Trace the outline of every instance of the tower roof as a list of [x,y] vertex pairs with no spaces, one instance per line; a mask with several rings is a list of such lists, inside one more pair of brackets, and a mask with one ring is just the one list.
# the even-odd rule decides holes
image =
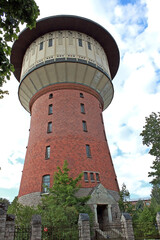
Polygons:
[[14,66],[15,70],[14,74],[18,81],[20,81],[20,77],[23,58],[26,50],[32,42],[41,36],[47,33],[52,31],[63,30],[69,30],[78,31],[86,34],[92,37],[100,43],[104,50],[107,56],[112,79],[116,75],[119,65],[119,51],[116,43],[114,39],[107,30],[97,23],[88,19],[82,17],[70,15],[58,15],[56,16],[52,16],[45,18],[41,19],[37,22],[36,27],[31,30],[28,28],[24,29],[20,34],[18,39],[13,45],[11,55],[11,62]]

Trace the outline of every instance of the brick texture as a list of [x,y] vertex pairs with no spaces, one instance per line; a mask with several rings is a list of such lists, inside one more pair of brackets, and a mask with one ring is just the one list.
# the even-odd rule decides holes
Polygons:
[[[119,192],[119,190],[113,165],[108,146],[105,135],[103,122],[101,117],[102,111],[102,106],[98,98],[86,91],[85,92],[86,86],[83,91],[81,84],[81,89],[74,88],[70,89],[58,89],[46,92],[41,95],[39,94],[37,99],[34,95],[35,99],[31,107],[31,119],[30,132],[24,167],[20,186],[19,197],[34,192],[41,192],[42,186],[42,176],[50,173],[51,185],[53,184],[53,176],[58,166],[62,167],[64,160],[68,161],[71,176],[75,177],[80,173],[85,171],[94,172],[98,172],[100,177],[100,181],[105,188]],[[95,186],[98,184],[95,178],[95,183],[90,181],[86,182],[82,179],[81,184],[83,188],[90,188]],[[45,152],[46,146],[50,146],[51,150],[50,155],[50,159],[46,160],[45,157]],[[91,154],[91,158],[88,158],[86,154],[86,144],[90,145]],[[52,133],[47,133],[48,122],[52,122]],[[51,103],[53,106],[53,114],[48,115],[48,107]],[[86,121],[87,127],[87,132],[83,132],[82,121]],[[80,105],[83,102],[86,113],[82,115]],[[53,93],[53,98],[49,99],[49,94]],[[84,98],[80,98],[80,93],[83,93]]]

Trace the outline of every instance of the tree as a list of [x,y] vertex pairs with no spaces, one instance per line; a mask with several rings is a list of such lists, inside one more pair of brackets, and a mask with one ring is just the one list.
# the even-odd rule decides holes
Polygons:
[[[19,26],[21,24],[27,23],[27,27],[31,28],[35,27],[36,23],[36,20],[40,12],[38,7],[34,0],[1,0],[0,9],[0,87],[2,87],[5,82],[10,79],[11,74],[14,70],[13,66],[10,62],[8,58],[10,56],[11,52],[11,47],[9,46],[9,42],[13,42],[14,41],[18,38],[17,35],[20,31]],[[4,94],[8,93],[8,91],[4,91],[0,88],[0,98],[3,98]]]
[[7,213],[10,214],[14,214],[16,217],[16,225],[22,227],[27,227],[25,226],[30,225],[31,220],[32,216],[33,215],[39,213],[36,211],[38,210],[33,207],[28,206],[24,206],[18,202],[18,197],[15,197],[13,201],[9,207]]
[[69,171],[67,161],[65,161],[62,169],[58,166],[58,171],[55,173],[54,178],[53,186],[49,189],[49,193],[44,195],[42,198],[42,203],[39,207],[39,212],[42,217],[42,223],[45,225],[53,226],[57,229],[56,231],[58,235],[58,229],[61,229],[61,233],[64,239],[70,239],[70,234],[71,229],[76,229],[74,238],[71,239],[77,239],[78,229],[78,219],[79,213],[88,213],[92,220],[93,214],[90,208],[86,203],[90,197],[77,197],[76,194],[79,189],[80,185],[78,183],[82,177],[81,173],[77,178],[73,179],[74,178],[69,177]]
[[119,207],[121,211],[121,212],[125,213],[124,212],[132,213],[133,209],[133,207],[131,203],[129,202],[130,196],[130,194],[126,187],[126,186],[123,182],[122,187],[122,188],[120,192]]
[[66,160],[62,168],[58,167],[58,171],[54,175],[54,182],[52,187],[48,189],[48,194],[42,195],[42,199],[41,204],[38,205],[37,208],[26,206],[21,205],[18,201],[18,198],[16,197],[8,209],[8,213],[16,215],[16,224],[19,226],[25,226],[30,224],[31,220],[33,214],[40,214],[42,218],[42,223],[46,232],[43,232],[43,239],[47,238],[50,231],[46,231],[48,226],[55,227],[56,231],[54,232],[55,236],[53,237],[60,239],[64,239],[68,240],[73,239],[78,239],[78,221],[79,213],[88,213],[90,217],[91,223],[93,218],[93,214],[91,208],[85,203],[89,200],[90,196],[84,197],[77,197],[76,194],[80,187],[80,185],[78,184],[82,177],[81,173],[77,178],[73,179],[74,178],[69,177],[69,173],[68,164]]
[[160,186],[158,184],[154,184],[156,185],[153,185],[151,193],[151,202],[154,207],[155,208],[159,208],[156,212],[160,211]]
[[159,235],[156,227],[156,222],[155,213],[154,213],[152,208],[147,206],[144,206],[143,210],[137,213],[138,216],[137,217],[136,221],[133,223],[135,232],[135,237],[151,237]]
[[156,113],[152,112],[149,117],[146,117],[146,123],[144,127],[143,127],[144,129],[140,135],[142,136],[142,138],[143,144],[148,146],[149,147],[150,147],[149,153],[154,156],[155,156],[155,160],[153,161],[153,165],[150,167],[154,170],[148,173],[149,178],[150,177],[153,177],[153,180],[150,182],[153,184],[159,184],[160,187],[160,112]]
[[0,198],[0,203],[5,203],[5,204],[8,209],[9,204],[10,206],[10,201],[8,199],[4,198]]

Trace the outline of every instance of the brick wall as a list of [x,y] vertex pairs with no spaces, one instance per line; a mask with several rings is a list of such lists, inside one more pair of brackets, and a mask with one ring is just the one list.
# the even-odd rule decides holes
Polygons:
[[[82,85],[80,90],[76,89],[63,89],[51,91],[38,96],[38,97],[33,103],[31,110],[32,115],[31,119],[30,134],[20,188],[19,197],[34,192],[41,192],[42,182],[42,176],[49,174],[52,185],[54,172],[57,170],[57,166],[62,166],[65,159],[69,162],[70,173],[73,178],[83,171],[93,172],[98,172],[100,177],[100,182],[108,189],[118,191],[118,186],[114,169],[110,155],[108,145],[105,137],[103,121],[101,116],[102,112],[102,106],[96,95],[85,91],[86,86],[82,92]],[[83,178],[82,183],[82,187],[89,188],[96,186],[98,183],[97,181],[91,182],[90,178],[86,183]],[[45,157],[45,149],[47,145],[51,147],[50,159],[46,160]],[[91,154],[91,158],[86,157],[86,144],[90,144]],[[48,122],[52,122],[52,132],[47,134],[47,128]],[[48,115],[48,107],[51,103],[53,106],[53,114]],[[82,121],[86,121],[87,127],[87,132],[83,132]],[[85,114],[81,113],[80,103],[84,103]],[[53,98],[49,99],[49,94],[53,92]],[[80,98],[80,93],[83,93],[84,98]]]

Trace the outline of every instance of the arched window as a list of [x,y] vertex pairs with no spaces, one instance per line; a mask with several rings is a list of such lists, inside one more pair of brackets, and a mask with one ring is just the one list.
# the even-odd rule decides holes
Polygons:
[[50,175],[44,175],[42,178],[42,191],[43,193],[47,193],[50,186]]
[[51,94],[53,93],[49,94],[49,99],[53,98],[53,94]]

